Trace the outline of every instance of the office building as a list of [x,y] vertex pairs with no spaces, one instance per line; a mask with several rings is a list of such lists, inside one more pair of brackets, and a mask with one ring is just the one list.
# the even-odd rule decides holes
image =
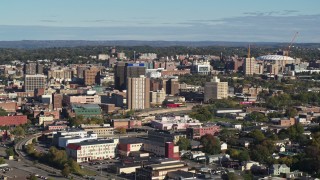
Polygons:
[[120,62],[116,64],[115,69],[114,75],[115,89],[123,91],[122,90],[127,90],[127,78],[136,78],[141,76],[139,75],[145,75],[146,73],[146,68],[144,65],[144,63],[126,63]]
[[128,82],[127,99],[127,105],[128,109],[138,110],[139,109],[145,109],[150,107],[150,79],[145,77],[146,76],[142,76],[137,78],[136,77],[132,78],[128,78]]
[[100,84],[100,68],[96,67],[91,67],[85,70],[84,71],[84,84],[87,85],[91,85]]
[[251,58],[246,58],[243,65],[244,69],[244,74],[247,75],[253,75],[255,72],[255,67],[256,61],[254,57],[249,57]]
[[160,89],[162,90],[152,91],[150,93],[151,98],[150,96],[151,102],[149,102],[153,105],[162,105],[162,104],[166,97],[166,93],[165,93],[164,89]]
[[211,99],[220,99],[227,98],[228,96],[228,82],[220,82],[220,80],[218,77],[214,76],[211,81],[212,82],[206,82],[204,90],[204,101],[207,102]]
[[29,62],[25,64],[24,67],[24,73],[29,75],[33,75],[37,74],[37,63],[33,62]]
[[169,79],[166,83],[166,94],[172,95],[176,95],[179,94],[180,85],[179,82],[178,78],[173,78]]
[[55,110],[60,109],[58,110],[62,109],[62,102],[63,96],[64,95],[55,93],[51,95],[53,96],[52,100],[53,98],[53,109]]
[[110,159],[115,157],[116,153],[116,148],[119,141],[118,139],[113,139],[111,140],[91,140],[78,143],[72,143],[68,144],[66,150],[67,154],[78,162],[85,162],[89,161],[96,160]]
[[44,90],[46,87],[46,77],[47,76],[38,74],[36,75],[25,75],[25,84],[24,82],[25,88],[25,92],[34,92],[35,89],[43,88]]

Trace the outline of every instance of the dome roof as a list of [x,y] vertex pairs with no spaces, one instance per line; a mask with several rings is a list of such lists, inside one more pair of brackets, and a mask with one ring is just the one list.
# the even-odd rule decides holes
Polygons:
[[257,58],[257,60],[270,61],[292,61],[296,60],[292,58],[292,57],[280,55],[264,55],[266,56],[261,56]]

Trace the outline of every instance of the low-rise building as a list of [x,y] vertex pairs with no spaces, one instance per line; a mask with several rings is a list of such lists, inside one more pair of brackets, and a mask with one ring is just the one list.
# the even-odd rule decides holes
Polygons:
[[116,155],[116,148],[119,141],[119,139],[114,139],[110,140],[98,140],[86,141],[78,143],[72,143],[68,144],[66,150],[67,154],[78,162],[85,162],[95,160],[101,160],[105,159],[114,158]]
[[97,134],[98,137],[103,137],[110,136],[114,134],[114,128],[109,125],[111,124],[101,124],[103,125],[95,124],[81,124],[81,126],[80,126],[84,131],[91,132],[95,134]]
[[184,162],[180,162],[178,161],[176,162],[171,162],[167,163],[150,165],[145,167],[139,168],[136,171],[136,179],[139,180],[149,180],[154,179],[161,180],[165,179],[166,176],[168,172],[177,171],[177,170],[188,171],[188,167]]
[[58,142],[58,147],[65,148],[66,148],[68,144],[73,143],[79,143],[85,141],[92,140],[96,140],[97,138],[97,134],[92,133],[88,133],[87,136],[83,137],[79,136],[69,136],[59,137]]
[[135,120],[129,119],[112,119],[111,122],[111,126],[115,128],[115,129],[120,128],[130,129],[134,127],[138,127],[143,125],[142,124],[141,120],[139,120],[133,119]]
[[25,115],[19,115],[15,116],[0,116],[0,126],[15,126],[22,125],[27,123],[27,116]]
[[212,125],[208,125],[210,126],[204,126],[192,127],[188,127],[186,130],[186,131],[188,138],[193,139],[199,139],[203,136],[207,134],[216,135],[220,130],[220,126]]
[[172,117],[161,117],[161,119],[152,120],[150,125],[156,129],[163,130],[181,130],[185,129],[189,127],[197,126],[201,126],[203,124],[198,120],[190,118],[188,115],[186,115],[182,117],[178,116]]
[[289,167],[285,164],[273,164],[270,169],[270,173],[275,176],[277,176],[281,174],[291,173],[290,172],[290,167]]

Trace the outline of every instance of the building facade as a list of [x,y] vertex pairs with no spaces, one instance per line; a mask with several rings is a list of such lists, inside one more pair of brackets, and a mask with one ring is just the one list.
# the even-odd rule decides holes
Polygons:
[[71,143],[67,145],[66,151],[68,155],[74,159],[79,163],[81,162],[85,162],[95,160],[100,160],[114,158],[116,155],[116,148],[119,141],[118,139],[113,139],[111,140],[98,140],[88,141],[77,143]]
[[204,90],[204,101],[207,102],[211,99],[223,99],[228,97],[228,82],[220,82],[220,80],[219,78],[215,76],[211,81],[212,82],[206,82]]
[[40,88],[45,89],[46,87],[46,77],[45,75],[41,75],[37,74],[38,75],[25,75],[25,84],[24,82],[25,88],[25,92],[35,92],[33,91]]
[[128,78],[128,82],[127,99],[127,105],[128,109],[136,110],[141,109],[145,109],[150,107],[150,79],[143,76],[142,76],[138,78]]

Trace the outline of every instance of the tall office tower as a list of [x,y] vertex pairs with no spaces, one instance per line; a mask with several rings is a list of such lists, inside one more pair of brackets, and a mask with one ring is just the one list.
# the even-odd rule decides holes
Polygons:
[[33,75],[37,74],[37,63],[33,62],[29,62],[25,64],[24,67],[24,73],[26,74]]
[[255,68],[256,62],[254,57],[249,57],[251,58],[246,58],[243,66],[244,68],[244,74],[247,75],[253,75],[255,72]]
[[119,90],[123,90],[127,89],[127,78],[140,77],[140,75],[145,75],[146,71],[146,66],[145,68],[144,63],[117,63],[115,67],[114,79],[115,83],[115,88]]
[[220,82],[220,80],[218,77],[214,76],[211,81],[212,82],[207,82],[205,83],[204,94],[204,101],[207,102],[211,99],[220,99],[227,98],[228,96],[228,82]]
[[127,100],[127,105],[128,109],[138,110],[139,109],[145,109],[150,107],[150,79],[145,77],[146,76],[141,75],[140,77],[136,77],[130,78],[129,76],[128,81]]
[[53,104],[53,108],[54,110],[58,110],[62,109],[62,101],[63,97],[62,94],[60,94],[54,93],[53,95],[52,93]]
[[115,89],[122,90],[126,89],[125,78],[125,74],[126,64],[122,62],[118,62],[118,64],[117,62],[114,68],[114,77]]
[[243,66],[244,70],[244,74],[247,75],[251,75],[255,74],[256,64],[255,58],[253,57],[251,57],[250,44],[248,48],[248,53],[247,57],[244,62]]
[[100,84],[100,68],[96,67],[91,67],[87,69],[84,72],[84,84],[87,85],[91,85]]
[[39,89],[41,88],[45,89],[46,87],[46,76],[44,75],[37,74],[35,75],[25,75],[25,82],[24,84],[25,88],[25,92],[34,92],[35,89]]
[[77,78],[82,79],[84,78],[84,72],[87,68],[88,70],[88,66],[78,66],[77,69]]
[[173,79],[169,79],[166,83],[166,94],[175,95],[179,94],[180,85],[178,79],[176,78],[171,78]]
[[44,67],[43,64],[41,64],[37,63],[36,68],[36,73],[39,74],[43,74]]

